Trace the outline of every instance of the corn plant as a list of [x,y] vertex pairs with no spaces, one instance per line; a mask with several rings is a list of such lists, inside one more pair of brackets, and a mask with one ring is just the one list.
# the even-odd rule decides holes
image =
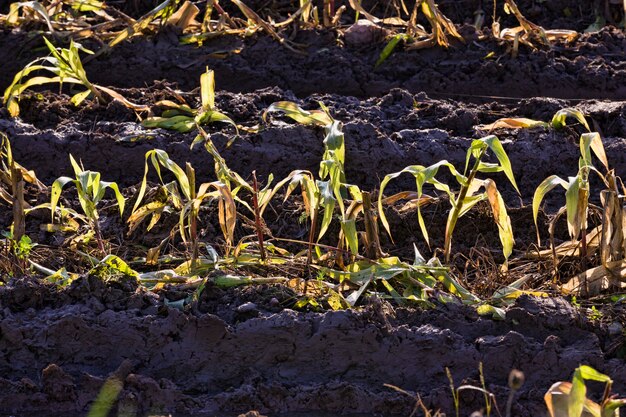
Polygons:
[[[274,177],[271,173],[264,188],[260,189],[256,176],[256,172],[252,171],[253,179],[251,183],[243,179],[239,174],[228,167],[225,160],[220,154],[217,148],[206,132],[200,127],[198,127],[199,133],[192,143],[191,148],[200,143],[204,143],[205,150],[213,157],[215,174],[219,182],[225,184],[232,194],[234,201],[240,204],[248,210],[254,218],[253,226],[255,230],[262,262],[266,259],[264,244],[264,236],[268,230],[263,217],[263,213],[278,189],[270,189]],[[252,205],[238,195],[242,190],[251,195]],[[240,242],[235,251],[237,253],[242,246]]]
[[591,172],[595,172],[608,184],[606,178],[593,166],[592,153],[599,159],[604,167],[608,170],[608,162],[600,135],[596,132],[582,134],[579,143],[580,149],[579,168],[576,175],[565,180],[556,175],[552,175],[545,179],[537,188],[534,194],[532,203],[533,217],[537,231],[538,245],[540,243],[537,219],[540,206],[546,194],[559,185],[565,189],[566,204],[565,208],[567,216],[568,231],[572,240],[577,239],[581,232],[585,233],[587,229],[589,190],[589,176]]
[[161,128],[173,130],[180,132],[189,132],[196,129],[198,126],[207,125],[214,122],[221,122],[230,124],[237,129],[237,126],[233,120],[216,109],[215,102],[215,86],[214,71],[206,69],[200,78],[201,107],[195,110],[186,104],[178,104],[169,100],[158,101],[156,105],[165,109],[160,117],[152,117],[146,118],[143,122],[143,126],[149,128]]
[[[617,399],[612,393],[612,386],[613,382],[611,378],[586,365],[580,365],[575,371],[571,382],[558,382],[552,385],[545,395],[544,398],[548,411],[550,417],[615,417],[619,416],[619,408],[626,405],[626,399]],[[605,383],[605,389],[601,401],[597,403],[587,398],[587,389],[584,381],[594,381]]]
[[7,239],[9,252],[11,253],[14,262],[10,264],[14,276],[17,268],[23,273],[26,269],[26,261],[33,246],[31,240],[26,234],[25,216],[30,206],[25,200],[25,183],[30,183],[37,187],[41,192],[46,188],[37,178],[34,172],[26,169],[14,160],[9,139],[5,134],[0,133],[0,198],[12,206],[13,216],[13,221],[9,231],[4,235]]
[[[449,197],[451,207],[446,224],[444,250],[445,263],[449,263],[450,259],[453,234],[458,219],[465,214],[480,201],[488,200],[498,229],[504,255],[507,260],[512,252],[514,241],[510,219],[507,213],[505,204],[493,180],[489,179],[482,180],[476,177],[480,173],[488,173],[503,172],[515,189],[519,192],[508,157],[497,137],[491,135],[481,139],[474,140],[467,152],[465,168],[462,174],[449,162],[444,160],[427,167],[420,165],[409,166],[398,172],[386,175],[381,184],[378,202],[381,222],[391,237],[391,231],[383,209],[383,192],[390,181],[404,173],[410,173],[415,177],[417,190],[417,210],[419,227],[426,242],[430,242],[428,231],[421,213],[420,203],[423,199],[423,186],[429,184]],[[440,168],[447,168],[461,188],[456,194],[449,185],[437,179],[437,175]],[[491,150],[496,156],[498,163],[492,163],[482,162],[487,150]],[[468,170],[472,156],[475,160],[472,168]],[[482,187],[485,191],[479,193]]]
[[[276,185],[275,190],[288,184],[285,199],[300,185],[307,214],[311,223],[309,239],[309,247],[308,262],[312,260],[312,249],[316,234],[318,242],[326,233],[333,219],[335,208],[339,207],[341,215],[341,230],[339,238],[339,250],[345,245],[353,255],[357,255],[359,249],[356,225],[356,219],[359,213],[363,211],[363,195],[358,186],[347,183],[344,170],[345,158],[345,145],[341,122],[335,120],[331,117],[327,108],[320,102],[321,110],[305,111],[292,102],[279,102],[272,105],[265,111],[264,120],[269,112],[281,112],[292,119],[301,124],[323,126],[325,131],[324,146],[324,152],[319,171],[319,180],[315,179],[314,175],[308,171],[296,170]],[[318,234],[317,229],[319,210],[324,209]],[[346,207],[345,197],[348,193],[352,199],[352,203]]]
[[[83,86],[85,90],[75,94],[71,98],[71,102],[77,106],[92,94],[98,101],[105,102],[104,93],[128,107],[138,111],[146,111],[147,107],[131,103],[120,94],[109,88],[93,84],[88,79],[79,54],[79,50],[89,54],[94,53],[71,39],[69,48],[57,48],[49,40],[43,37],[47,47],[50,52],[49,56],[38,58],[32,61],[23,69],[16,74],[10,86],[5,90],[3,99],[6,107],[12,117],[17,117],[19,113],[19,100],[23,92],[32,87],[47,84],[57,84],[69,83]],[[53,76],[47,76],[32,74],[41,71],[50,72]]]
[[[134,231],[145,218],[152,216],[147,231],[157,223],[164,212],[177,212],[179,217],[177,227],[172,231],[171,235],[178,233],[185,244],[190,246],[192,267],[196,262],[199,256],[198,219],[200,209],[204,202],[217,200],[220,226],[226,242],[227,251],[233,246],[237,212],[232,193],[227,185],[219,181],[201,184],[196,189],[195,171],[188,162],[184,170],[171,159],[165,151],[155,149],[147,152],[145,158],[145,170],[144,175],[133,211],[128,220],[130,232]],[[147,187],[147,177],[149,170],[149,163],[153,166],[161,182],[160,197],[142,206]],[[164,183],[161,171],[163,167],[174,175],[175,181]],[[149,254],[150,259],[158,257],[160,246]]]
[[[609,169],[608,162],[600,135],[596,131],[582,134],[579,143],[580,149],[579,168],[576,175],[565,180],[555,175],[546,178],[537,188],[533,197],[533,216],[537,230],[538,245],[540,243],[537,222],[538,211],[545,195],[559,185],[565,190],[565,204],[550,223],[550,233],[552,238],[555,222],[562,213],[566,213],[568,229],[571,240],[555,247],[553,243],[551,249],[539,252],[539,257],[552,255],[556,275],[559,256],[580,256],[584,271],[571,278],[562,288],[566,292],[576,291],[589,295],[593,295],[606,288],[619,288],[621,284],[619,279],[626,271],[626,229],[624,225],[624,195],[626,195],[626,188],[620,178],[616,176],[614,170]],[[605,189],[601,191],[600,197],[603,207],[601,224],[588,232],[588,218],[590,187],[589,177],[594,172],[604,184]],[[587,259],[590,254],[599,252],[600,265],[587,270]],[[602,173],[593,164],[592,155],[596,156],[606,171]]]
[[75,174],[75,178],[67,177],[60,177],[52,183],[50,208],[52,221],[54,223],[56,213],[59,200],[63,189],[66,185],[72,183],[76,188],[80,205],[89,225],[94,233],[100,250],[104,254],[106,251],[104,241],[100,229],[97,207],[104,197],[106,190],[109,189],[113,190],[117,201],[120,215],[122,215],[125,207],[125,200],[120,191],[116,182],[106,182],[101,180],[101,173],[93,171],[87,171],[80,165],[76,161],[70,153],[70,160]]

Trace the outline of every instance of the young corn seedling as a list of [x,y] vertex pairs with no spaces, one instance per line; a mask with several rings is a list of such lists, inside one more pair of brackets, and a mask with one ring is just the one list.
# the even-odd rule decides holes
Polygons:
[[[271,112],[281,112],[301,124],[323,126],[325,131],[324,146],[324,152],[319,171],[319,180],[315,180],[313,174],[307,171],[294,171],[285,179],[276,185],[275,190],[289,183],[285,199],[289,196],[297,186],[301,187],[307,213],[311,223],[308,258],[309,264],[312,259],[312,249],[316,234],[318,242],[325,235],[332,221],[336,206],[338,206],[341,214],[341,231],[339,237],[339,253],[344,246],[354,255],[358,254],[359,249],[356,219],[359,213],[363,211],[363,196],[359,187],[346,182],[344,166],[345,162],[345,145],[341,122],[334,120],[330,115],[327,108],[320,102],[321,110],[307,111],[302,109],[293,102],[279,102],[273,104],[266,110],[264,118]],[[320,209],[324,209],[318,234],[317,226]],[[345,196],[349,194],[353,202],[346,208]]]
[[[273,174],[269,175],[267,183],[263,189],[259,189],[259,187],[255,172],[253,172],[253,179],[251,183],[244,180],[239,174],[228,167],[225,160],[220,154],[218,150],[208,134],[199,126],[199,134],[192,143],[191,148],[200,143],[204,143],[205,150],[212,156],[214,163],[214,169],[217,179],[227,187],[232,193],[233,199],[247,209],[252,215],[254,219],[252,223],[255,230],[260,253],[261,261],[265,261],[266,257],[264,243],[264,236],[268,230],[263,217],[263,213],[278,189],[269,189],[273,179]],[[251,195],[252,205],[243,199],[239,197],[239,193],[243,190]],[[235,249],[235,253],[239,253],[244,239],[239,243]],[[246,221],[245,216],[241,215]]]
[[[550,191],[559,186],[565,190],[566,205],[561,208],[550,226],[551,234],[554,228],[554,224],[562,212],[566,213],[569,236],[573,240],[557,247],[552,244],[551,252],[556,270],[559,256],[580,256],[586,270],[586,260],[591,253],[599,250],[602,265],[588,270],[572,278],[562,289],[569,291],[574,290],[583,291],[588,295],[597,293],[604,288],[621,286],[620,279],[626,272],[626,247],[624,219],[624,205],[626,189],[621,181],[609,167],[607,158],[599,132],[590,132],[581,135],[579,145],[580,149],[579,168],[576,175],[565,180],[555,175],[549,176],[537,188],[533,197],[533,217],[537,231],[538,244],[540,245],[539,232],[537,221],[539,209],[544,198]],[[602,181],[606,188],[601,194],[601,200],[604,207],[602,224],[588,233],[588,215],[590,191],[589,178],[591,173],[595,173]],[[592,155],[596,156],[606,171],[603,175],[593,164]]]
[[[92,52],[72,40],[70,42],[69,48],[57,48],[44,37],[46,45],[50,52],[49,56],[35,59],[22,70],[16,74],[11,85],[5,90],[3,99],[6,107],[12,117],[17,117],[19,113],[19,99],[24,91],[32,87],[47,84],[59,84],[61,88],[64,83],[81,85],[86,89],[71,96],[71,102],[77,106],[92,94],[100,102],[106,102],[103,93],[136,111],[145,111],[149,109],[145,106],[139,105],[130,102],[120,94],[109,88],[93,84],[88,79],[79,55],[79,50],[92,55]],[[52,73],[53,76],[36,75],[41,71]]]
[[101,253],[106,254],[106,247],[100,229],[97,207],[101,200],[102,200],[107,189],[113,190],[118,204],[120,216],[124,213],[125,201],[116,182],[106,182],[101,180],[101,173],[92,171],[85,171],[83,167],[78,164],[71,154],[70,159],[75,174],[75,178],[65,177],[60,177],[52,184],[50,208],[52,223],[54,222],[58,204],[63,188],[68,184],[72,183],[76,188],[80,205],[91,229],[94,233]]
[[[195,171],[188,162],[184,170],[169,158],[167,153],[158,149],[147,151],[145,158],[145,170],[144,175],[133,211],[128,220],[130,233],[136,229],[145,218],[152,216],[147,228],[148,232],[157,223],[164,212],[176,212],[179,216],[177,227],[170,233],[171,237],[177,232],[185,244],[190,248],[192,268],[196,267],[199,255],[198,218],[201,206],[207,201],[218,200],[219,223],[226,242],[227,253],[233,245],[237,213],[234,199],[229,187],[220,181],[200,184],[196,189]],[[142,202],[146,193],[149,168],[149,161],[157,173],[162,184],[158,198],[142,206]],[[174,175],[175,180],[166,184],[163,180],[161,172],[163,167]],[[156,260],[163,243],[159,247],[152,249],[148,256],[149,259]]]
[[[383,194],[386,186],[393,179],[404,173],[410,173],[415,177],[417,190],[417,210],[419,227],[425,240],[429,244],[429,237],[427,228],[421,213],[421,206],[424,201],[423,196],[423,187],[427,184],[434,186],[434,188],[447,194],[451,207],[446,224],[444,250],[444,257],[447,265],[450,261],[453,233],[458,220],[480,201],[488,200],[496,223],[498,227],[499,235],[503,248],[503,253],[506,260],[511,255],[514,242],[512,227],[504,202],[493,180],[489,179],[482,180],[476,177],[480,173],[503,172],[515,189],[519,193],[514,177],[509,159],[497,137],[492,135],[481,139],[474,140],[467,152],[465,169],[463,173],[458,172],[452,164],[444,160],[427,167],[420,165],[415,165],[407,167],[401,171],[387,175],[381,183],[378,202],[378,207],[382,223],[391,237],[390,227],[383,210]],[[440,168],[447,168],[461,188],[456,194],[449,185],[440,181],[436,177]],[[492,150],[499,163],[492,163],[482,162],[487,150]],[[473,157],[474,165],[468,170],[470,162]],[[479,192],[482,187],[485,191]]]
[[25,218],[27,210],[29,206],[25,199],[25,183],[27,182],[36,186],[41,192],[46,188],[36,177],[35,173],[24,168],[13,159],[11,145],[8,136],[0,132],[0,159],[1,163],[0,174],[0,198],[13,207],[13,221],[9,232],[4,235],[7,237],[9,251],[12,255],[14,263],[10,263],[13,276],[17,272],[13,266],[20,270],[23,273],[26,269],[26,261],[33,246],[29,238],[26,234]]
[[[591,172],[596,172],[602,179],[606,181],[605,177],[593,166],[592,153],[596,155],[604,167],[608,170],[608,162],[600,135],[596,132],[582,134],[579,142],[580,148],[579,168],[576,175],[565,180],[556,175],[552,175],[545,179],[536,189],[532,200],[533,212],[533,217],[537,231],[538,246],[540,241],[537,219],[540,206],[546,194],[559,185],[566,190],[566,202],[565,209],[567,216],[568,231],[572,240],[576,240],[581,233],[586,233],[589,195],[589,176]],[[583,245],[583,252],[586,252]]]
[[[553,384],[543,397],[550,417],[615,417],[619,416],[619,408],[626,405],[626,399],[618,399],[611,393],[613,381],[609,376],[605,375],[586,365],[582,365],[575,369],[571,383],[563,381]],[[594,381],[605,383],[605,389],[601,401],[597,403],[587,398],[587,389],[584,381]]]
[[216,122],[229,123],[238,130],[237,126],[233,120],[216,109],[215,102],[215,85],[214,72],[207,69],[200,77],[201,106],[197,109],[193,109],[186,104],[178,104],[169,100],[158,101],[156,105],[165,109],[160,117],[152,117],[146,118],[143,122],[143,126],[149,128],[161,128],[183,132],[190,132],[200,126]]

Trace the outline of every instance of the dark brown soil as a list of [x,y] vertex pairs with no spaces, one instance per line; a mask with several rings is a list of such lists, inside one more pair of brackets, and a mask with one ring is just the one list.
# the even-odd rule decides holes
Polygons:
[[[618,393],[626,384],[623,332],[614,332],[624,306],[617,305],[600,320],[593,321],[563,298],[539,299],[523,297],[507,310],[504,322],[478,316],[474,308],[448,302],[430,310],[393,306],[371,297],[354,310],[333,312],[295,311],[293,290],[273,284],[225,290],[209,286],[196,303],[183,312],[165,303],[188,295],[173,288],[155,294],[130,281],[110,281],[84,276],[62,291],[35,278],[5,279],[0,288],[0,414],[85,413],[109,376],[124,381],[117,410],[179,415],[256,410],[272,414],[301,412],[362,413],[369,415],[408,415],[415,401],[382,385],[391,384],[420,394],[427,406],[454,413],[445,367],[449,367],[456,384],[479,384],[479,362],[483,363],[487,386],[503,409],[508,394],[507,377],[513,367],[524,371],[527,381],[515,400],[513,416],[544,416],[543,395],[552,382],[568,379],[577,365],[586,363],[612,376]],[[244,133],[228,148],[234,129],[215,124],[206,128],[230,167],[248,179],[254,169],[263,183],[272,172],[279,180],[297,168],[317,172],[323,151],[322,130],[298,125],[276,115],[265,125],[260,115],[274,101],[291,100],[310,110],[322,100],[345,126],[347,181],[374,192],[385,175],[414,164],[427,165],[446,159],[462,169],[470,141],[485,135],[474,128],[504,117],[525,117],[549,121],[556,111],[572,105],[584,112],[603,137],[609,160],[619,176],[626,177],[626,101],[626,39],[623,31],[610,27],[581,37],[575,44],[534,51],[522,47],[518,59],[505,54],[505,47],[491,41],[477,41],[479,34],[470,25],[477,1],[441,2],[443,10],[462,26],[467,42],[454,44],[449,50],[397,51],[378,69],[373,66],[384,43],[363,47],[343,46],[335,31],[299,31],[293,40],[307,45],[306,55],[295,54],[262,34],[250,38],[222,37],[199,48],[179,45],[177,35],[167,29],[152,39],[135,39],[85,65],[90,81],[115,88],[136,103],[149,104],[171,96],[174,88],[194,106],[198,101],[198,80],[207,65],[216,71],[218,107],[242,126],[262,125],[260,133]],[[117,103],[70,105],[68,91],[25,94],[19,119],[11,119],[0,107],[0,130],[10,136],[16,160],[34,171],[47,185],[60,175],[70,175],[69,153],[110,181],[118,181],[131,203],[143,174],[146,150],[162,148],[181,165],[191,161],[200,181],[213,180],[213,163],[203,148],[188,149],[195,135],[144,129],[133,112]],[[549,175],[574,176],[578,165],[580,126],[573,123],[565,129],[504,130],[496,132],[511,159],[521,195],[495,174],[510,211],[517,240],[516,256],[534,243],[534,228],[528,205],[538,184]],[[500,257],[497,231],[486,208],[468,214],[458,225],[454,250],[468,258],[474,246]],[[41,38],[5,30],[0,33],[0,91],[5,89],[17,71],[40,53]],[[582,30],[594,20],[592,6],[570,1],[534,2],[537,22],[547,27]],[[385,251],[410,259],[414,242],[424,254],[431,254],[420,236],[414,213],[389,212],[396,245],[383,237]],[[299,223],[297,201],[267,211],[266,220],[275,236],[306,240],[307,227]],[[103,228],[124,251],[133,244],[148,247],[162,239],[166,227],[121,241],[126,231],[110,210],[103,210]],[[435,248],[442,245],[447,201],[425,209]],[[38,229],[47,214],[35,213],[28,220],[28,231],[41,245],[58,251],[60,242]],[[219,240],[219,229],[211,213],[202,213],[204,240],[211,244]],[[482,394],[461,395],[461,416],[484,407]],[[256,6],[265,13],[282,15],[294,2],[276,0]],[[150,1],[127,2],[125,11],[137,17],[154,5]],[[387,191],[414,190],[414,179],[407,175],[392,182]],[[49,267],[71,266],[71,257],[49,257]],[[11,223],[9,208],[0,207],[3,230]],[[562,194],[548,201],[549,211],[563,203]],[[48,201],[47,192],[28,197],[40,203]],[[233,51],[224,59],[212,57],[215,51]],[[381,14],[380,4],[363,2]],[[531,2],[519,2],[528,10]]]
[[[568,379],[572,369],[584,362],[612,375],[618,388],[626,382],[626,368],[622,359],[608,357],[607,348],[615,339],[600,325],[589,321],[562,299],[541,300],[523,297],[508,310],[505,322],[478,317],[472,308],[449,304],[427,311],[367,306],[359,310],[321,313],[299,313],[286,308],[276,314],[266,299],[280,297],[280,287],[262,287],[231,290],[207,289],[209,296],[200,301],[198,309],[217,313],[185,313],[164,306],[159,298],[128,283],[103,284],[99,279],[82,279],[61,293],[32,281],[14,281],[0,289],[2,307],[0,327],[1,413],[40,411],[68,412],[86,409],[109,374],[119,376],[125,381],[119,407],[134,407],[139,413],[261,410],[265,412],[323,411],[336,413],[359,412],[407,415],[412,406],[412,400],[382,386],[387,383],[421,393],[427,405],[453,410],[444,367],[449,367],[457,383],[479,383],[478,364],[483,361],[488,387],[503,405],[507,395],[506,381],[509,370],[516,367],[526,373],[526,383],[517,398],[514,415],[531,416],[542,415],[541,397],[552,381]],[[463,395],[461,403],[464,415],[481,406],[482,396]],[[249,300],[257,301],[251,309]]]

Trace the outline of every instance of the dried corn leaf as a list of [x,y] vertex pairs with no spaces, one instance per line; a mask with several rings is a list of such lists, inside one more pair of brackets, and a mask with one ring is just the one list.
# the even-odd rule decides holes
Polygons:
[[588,270],[571,278],[567,283],[562,286],[562,290],[567,293],[583,294],[591,296],[599,294],[602,291],[610,288],[612,284],[617,282],[619,288],[626,288],[626,260],[622,260],[608,263]]
[[[557,382],[551,386],[545,395],[544,398],[548,411],[550,417],[567,417],[571,416],[568,410],[570,402],[570,394],[572,390],[572,383],[568,382]],[[585,398],[578,416],[583,417],[598,417],[602,415],[601,406],[594,402],[586,398]]]
[[183,30],[190,28],[195,28],[200,26],[199,22],[195,20],[196,17],[199,13],[199,8],[189,1],[185,1],[181,7],[177,11],[171,15],[167,21],[169,25],[175,26]]
[[[574,241],[567,241],[555,247],[554,250],[548,249],[537,252],[529,252],[525,257],[532,259],[550,259],[556,253],[557,258],[572,257],[580,257],[582,253],[581,250],[581,241],[576,240]],[[589,253],[594,253],[600,246],[602,229],[599,225],[586,235],[587,251]]]
[[520,129],[525,128],[530,129],[538,127],[549,127],[549,124],[545,122],[526,118],[502,118],[490,124],[476,126],[476,130],[488,131],[492,131],[496,129]]
[[503,248],[503,253],[506,259],[511,255],[514,243],[514,237],[510,218],[507,213],[506,207],[501,195],[497,189],[495,182],[490,179],[488,179],[483,182],[496,224],[498,225],[499,235]]
[[107,87],[100,86],[98,85],[94,85],[95,88],[106,93],[110,96],[115,100],[118,101],[128,108],[137,111],[141,112],[150,110],[149,106],[137,104],[130,101],[124,97],[119,93]]
[[549,43],[545,31],[542,27],[531,22],[522,14],[516,4],[513,0],[505,0],[505,11],[514,15],[518,21],[525,32],[525,36],[531,40],[537,41],[544,45],[549,45]]
[[349,0],[350,6],[357,12],[373,23],[380,24],[386,24],[396,26],[407,26],[407,22],[402,19],[398,17],[382,18],[378,18],[367,12],[362,6],[360,1],[354,0]]
[[334,285],[324,281],[316,280],[306,280],[299,278],[294,278],[287,281],[284,285],[295,291],[297,294],[302,295],[314,297],[319,297],[325,295],[330,289],[334,288]]
[[552,42],[558,41],[573,42],[578,38],[579,34],[578,32],[570,30],[560,30],[554,29],[556,30],[545,30],[545,34],[548,40]]

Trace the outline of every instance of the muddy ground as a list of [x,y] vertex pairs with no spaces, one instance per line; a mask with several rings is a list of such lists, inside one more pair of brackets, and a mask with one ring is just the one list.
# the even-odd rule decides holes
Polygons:
[[[574,368],[583,362],[613,376],[617,393],[625,391],[624,339],[617,326],[622,308],[615,305],[611,315],[595,321],[560,297],[542,300],[523,296],[508,310],[504,322],[478,316],[474,308],[448,303],[429,310],[395,306],[370,298],[354,311],[327,312],[295,311],[293,290],[272,285],[226,290],[209,287],[191,310],[182,312],[165,304],[166,294],[149,292],[133,282],[105,282],[85,276],[61,291],[32,278],[10,279],[0,289],[0,414],[79,413],[86,411],[108,376],[124,381],[118,408],[125,415],[159,413],[187,414],[257,410],[271,414],[310,411],[375,415],[409,415],[415,400],[382,386],[389,383],[420,394],[427,406],[454,414],[445,368],[449,368],[457,383],[479,384],[478,363],[483,362],[486,382],[502,409],[507,399],[507,375],[513,367],[524,371],[527,381],[515,400],[513,416],[544,416],[543,395],[552,382],[569,379]],[[141,105],[171,97],[175,89],[191,104],[198,104],[198,77],[207,65],[216,71],[218,107],[243,126],[262,125],[260,133],[242,133],[229,149],[225,147],[235,131],[215,124],[207,128],[230,167],[247,179],[255,169],[263,182],[271,172],[280,179],[296,168],[317,172],[323,151],[321,129],[298,126],[277,115],[268,125],[261,121],[262,112],[274,101],[292,100],[311,110],[322,100],[345,126],[347,181],[374,192],[384,175],[414,164],[428,165],[444,158],[462,168],[470,140],[485,135],[474,128],[502,117],[526,117],[548,121],[558,109],[574,105],[587,114],[595,129],[602,133],[609,160],[618,175],[626,176],[626,103],[618,100],[626,96],[626,41],[623,31],[607,27],[598,33],[582,35],[578,43],[533,51],[524,48],[517,59],[504,54],[506,47],[491,41],[478,41],[478,34],[469,24],[460,28],[467,41],[448,50],[398,51],[377,69],[372,68],[383,45],[341,45],[334,31],[299,31],[294,40],[307,44],[307,55],[294,54],[266,36],[217,38],[200,48],[179,45],[175,33],[167,30],[153,39],[136,39],[85,65],[91,81],[113,87]],[[190,160],[202,181],[214,179],[212,161],[203,149],[188,149],[194,135],[142,128],[135,114],[117,103],[72,107],[66,93],[46,91],[24,97],[20,119],[12,119],[0,108],[0,129],[11,137],[15,158],[49,184],[58,176],[70,174],[68,152],[81,159],[87,169],[101,171],[105,180],[118,181],[131,199],[143,174],[144,152],[158,146],[181,164]],[[497,133],[511,159],[521,196],[502,180],[500,187],[511,210],[519,256],[533,243],[535,234],[527,206],[537,185],[548,175],[575,175],[581,126],[575,124],[565,129],[504,130]],[[0,33],[0,89],[4,90],[16,72],[36,55],[42,40],[6,30]],[[498,253],[498,237],[485,209],[459,224],[457,250],[465,254],[477,244]],[[390,215],[397,245],[384,241],[386,251],[410,258],[414,242],[426,253],[413,213]],[[296,206],[282,212],[278,202],[266,220],[276,234],[306,236],[306,225],[298,224]],[[588,25],[589,10],[576,9],[571,19],[552,20],[554,26],[582,30]],[[462,416],[483,407],[482,395],[463,393]],[[44,215],[28,218],[34,239],[51,246],[50,237],[36,231]],[[445,209],[435,207],[427,217],[434,228],[443,229]],[[389,192],[415,187],[409,176],[392,183]],[[148,245],[161,237],[156,233],[133,237],[132,243]],[[202,237],[210,244],[219,237],[216,225]],[[5,226],[11,221],[7,207],[0,211]],[[30,197],[42,203],[49,197],[45,194]],[[232,51],[218,60],[212,52]],[[557,195],[548,207],[554,209],[561,201]],[[51,257],[51,267],[62,267]],[[493,50],[497,58],[484,59]]]

